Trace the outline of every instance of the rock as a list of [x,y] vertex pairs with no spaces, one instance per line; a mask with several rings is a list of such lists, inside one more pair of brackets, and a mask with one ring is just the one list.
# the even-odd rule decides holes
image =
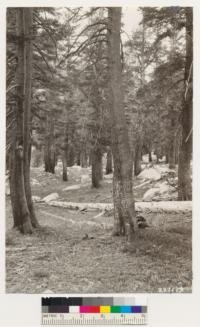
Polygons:
[[148,190],[144,195],[142,200],[145,201],[152,201],[152,200],[154,197],[155,196],[159,194],[159,188],[152,188]]
[[36,202],[40,202],[43,200],[38,196],[32,196],[32,201],[38,203]]
[[31,178],[31,185],[36,185],[40,186],[41,184],[40,185],[39,181],[35,180],[37,179]]
[[81,184],[84,184],[90,182],[90,176],[88,175],[82,175],[81,178]]
[[49,196],[44,197],[42,201],[47,202],[53,201],[58,199],[59,197],[58,193],[52,193],[48,195]]
[[157,180],[161,179],[161,174],[156,168],[152,167],[150,168],[146,168],[137,176],[140,178],[146,179]]
[[171,186],[167,183],[166,182],[162,183],[159,183],[159,182],[155,184],[154,188],[152,188],[145,193],[143,197],[143,201],[152,201],[167,200],[169,201],[173,199],[173,200],[176,199],[177,195],[175,193],[175,188]]
[[80,185],[71,185],[73,186],[69,186],[63,189],[63,191],[77,190],[80,189]]

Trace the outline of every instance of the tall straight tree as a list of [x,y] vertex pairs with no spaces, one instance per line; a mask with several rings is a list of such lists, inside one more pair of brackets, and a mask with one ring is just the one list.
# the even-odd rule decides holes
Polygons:
[[25,56],[24,63],[25,67],[24,86],[24,110],[23,129],[24,147],[23,151],[24,151],[23,161],[24,177],[25,189],[27,202],[30,214],[31,222],[33,227],[39,227],[38,221],[37,221],[33,204],[32,199],[31,187],[30,182],[30,171],[31,149],[31,128],[32,116],[31,112],[32,80],[32,74],[33,52],[32,36],[33,20],[33,12],[32,8],[24,8],[24,29],[25,41],[24,48]]
[[121,13],[122,9],[119,7],[110,7],[108,10],[108,60],[109,66],[108,101],[111,125],[111,134],[112,148],[114,167],[113,190],[114,210],[114,228],[113,235],[124,235],[126,231],[126,226],[129,226],[128,230],[129,240],[134,236],[134,228],[137,226],[136,219],[135,207],[132,188],[132,179],[133,167],[126,123],[124,108],[124,94],[122,86],[122,66],[120,50],[121,44],[120,32],[121,28]]
[[192,7],[185,7],[186,29],[186,50],[185,73],[184,80],[185,84],[185,88],[183,97],[182,116],[182,140],[179,154],[178,173],[178,200],[191,200],[192,196],[190,163],[192,150],[192,112],[193,90],[193,75],[192,77],[193,71],[192,67],[193,65],[193,14]]
[[12,152],[10,166],[10,178],[11,200],[13,212],[14,223],[14,227],[18,228],[23,233],[31,233],[33,227],[37,227],[38,223],[34,212],[31,198],[30,177],[30,164],[31,142],[30,138],[31,112],[31,82],[32,74],[31,76],[32,68],[32,8],[16,8],[16,33],[17,47],[16,51],[17,59],[16,86],[16,102],[15,115],[16,127],[13,131],[12,144]]

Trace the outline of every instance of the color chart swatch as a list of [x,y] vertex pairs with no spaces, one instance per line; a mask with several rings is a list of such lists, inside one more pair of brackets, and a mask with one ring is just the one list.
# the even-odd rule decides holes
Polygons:
[[138,305],[137,301],[133,298],[117,297],[52,297],[42,298],[42,324],[45,325],[76,325],[103,324],[107,325],[132,324],[138,324],[142,325],[146,324],[147,310],[147,305]]

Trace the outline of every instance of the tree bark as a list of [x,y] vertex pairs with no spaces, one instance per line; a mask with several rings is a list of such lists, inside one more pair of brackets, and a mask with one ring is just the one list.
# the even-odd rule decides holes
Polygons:
[[149,149],[149,163],[153,162],[152,161],[151,149],[150,151]]
[[137,176],[139,175],[142,169],[141,168],[141,157],[142,151],[141,142],[139,141],[137,142],[136,143],[135,149],[134,160],[134,175]]
[[109,92],[108,99],[111,127],[111,132],[112,150],[114,165],[113,195],[114,205],[114,228],[113,235],[124,235],[126,231],[126,227],[128,223],[129,230],[128,228],[129,239],[132,239],[134,231],[134,222],[136,223],[135,205],[133,197],[132,184],[132,176],[133,168],[130,148],[129,143],[123,102],[124,100],[124,93],[122,89],[122,68],[120,52],[120,40],[121,18],[121,8],[115,7],[110,7],[108,10],[108,16],[109,20],[108,25],[108,49],[109,71],[109,81],[108,86]]
[[[12,143],[12,150],[10,168],[10,179],[11,199],[12,209],[13,211],[14,227],[18,228],[22,233],[32,233],[32,228],[31,217],[28,205],[26,194],[25,182],[24,169],[24,164],[27,148],[27,140],[25,141],[23,133],[24,131],[24,125],[29,123],[23,119],[27,118],[24,114],[26,109],[25,106],[29,101],[29,93],[27,93],[27,87],[29,88],[30,85],[25,85],[25,80],[28,81],[25,78],[26,68],[27,68],[26,64],[25,39],[24,35],[25,35],[24,25],[25,21],[25,14],[23,8],[17,8],[16,11],[17,35],[18,39],[17,46],[17,56],[18,60],[17,64],[16,83],[17,81],[16,91],[17,97],[15,114],[16,122],[16,128],[13,134]],[[23,147],[25,142],[25,148]],[[27,37],[30,35],[26,35]]]
[[77,154],[77,165],[80,166],[81,164],[81,154],[80,150]]
[[106,165],[106,174],[111,174],[113,172],[112,163],[112,152],[110,148],[109,148],[107,152]]
[[67,166],[67,158],[66,151],[63,151],[62,156],[63,171],[63,181],[68,181]]
[[103,176],[102,171],[102,154],[100,149],[98,148],[94,148],[96,149],[93,149],[91,154],[92,158],[92,187],[97,188],[99,188],[101,186],[100,181],[101,181]]
[[31,112],[31,99],[32,91],[31,93],[32,85],[32,62],[33,58],[32,53],[33,55],[32,36],[32,29],[33,17],[32,8],[24,8],[24,25],[25,35],[30,37],[25,40],[25,51],[26,55],[25,70],[25,88],[24,109],[25,107],[24,114],[24,124],[23,128],[24,138],[24,152],[23,163],[24,175],[25,189],[26,197],[31,219],[32,227],[40,227],[36,217],[34,208],[32,200],[32,195],[30,181],[30,172],[31,150],[31,125],[32,121]]
[[75,161],[75,155],[74,148],[72,144],[71,143],[68,147],[68,156],[67,154],[68,160],[68,166],[71,167],[74,165]]
[[183,98],[182,115],[182,139],[179,153],[178,176],[178,200],[192,200],[191,172],[190,164],[192,149],[192,112],[193,90],[193,71],[192,67],[193,63],[193,14],[192,7],[185,7],[186,25],[186,55],[185,74],[184,78],[185,82],[185,90]]
[[175,140],[171,140],[171,143],[169,145],[168,160],[169,165],[169,169],[174,169],[176,165],[175,162]]
[[81,167],[83,168],[87,168],[88,166],[88,161],[87,154],[85,149],[84,148],[81,152]]
[[45,140],[44,154],[45,172],[49,172],[53,174],[55,173],[56,158],[54,140],[54,123],[52,114],[50,112],[50,116],[48,117],[46,117],[46,126],[47,132]]

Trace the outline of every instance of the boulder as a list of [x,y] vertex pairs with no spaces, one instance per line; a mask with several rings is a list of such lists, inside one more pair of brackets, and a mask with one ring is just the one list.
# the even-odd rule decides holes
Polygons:
[[49,196],[44,197],[42,201],[47,202],[54,201],[58,199],[59,197],[58,193],[52,193],[48,195]]
[[76,190],[80,189],[80,185],[73,185],[69,186],[63,189],[63,191],[67,191]]
[[137,176],[140,178],[153,180],[157,180],[161,179],[161,174],[156,168],[152,167],[150,168],[146,168]]
[[90,180],[91,180],[89,175],[82,175],[81,178],[81,184],[84,184],[90,182]]
[[152,200],[155,196],[159,194],[159,188],[152,188],[147,191],[146,192],[144,195],[142,200],[146,202],[147,201],[152,201]]

